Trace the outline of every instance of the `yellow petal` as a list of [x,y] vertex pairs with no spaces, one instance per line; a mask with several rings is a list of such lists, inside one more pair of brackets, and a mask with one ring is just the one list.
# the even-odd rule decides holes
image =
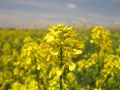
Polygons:
[[71,63],[69,66],[69,70],[72,71],[76,68],[76,64],[75,63]]
[[37,70],[40,70],[41,68],[41,66],[39,64],[37,67]]
[[54,37],[52,36],[50,36],[47,40],[47,42],[49,42],[53,41]]
[[57,76],[59,76],[63,73],[62,72],[61,70],[57,70],[56,72]]
[[82,52],[82,50],[73,49],[73,54],[81,54]]

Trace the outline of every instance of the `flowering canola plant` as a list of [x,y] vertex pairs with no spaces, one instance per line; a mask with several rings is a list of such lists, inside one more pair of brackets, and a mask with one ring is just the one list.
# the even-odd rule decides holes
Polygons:
[[[104,28],[100,26],[96,26],[88,33],[87,31],[78,33],[79,32],[73,29],[73,28],[63,24],[58,24],[52,26],[48,28],[48,31],[43,34],[43,32],[39,33],[35,33],[39,31],[9,31],[10,33],[5,32],[7,31],[0,31],[0,67],[0,90],[120,90],[120,50],[119,35],[120,33],[116,32],[112,33],[111,35],[111,31]],[[16,33],[16,32],[20,32],[21,33]],[[113,43],[113,41],[115,42],[117,43]],[[4,32],[5,34],[2,33]],[[27,34],[29,33],[30,35]],[[118,34],[113,34],[116,33]]]

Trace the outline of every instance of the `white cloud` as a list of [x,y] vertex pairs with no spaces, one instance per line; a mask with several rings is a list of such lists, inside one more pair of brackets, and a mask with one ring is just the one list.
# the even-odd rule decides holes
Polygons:
[[77,5],[73,3],[68,3],[67,6],[67,8],[71,8],[72,9],[77,8]]
[[[0,10],[0,27],[17,27],[15,26],[23,27],[27,27],[31,26],[31,24],[35,27],[39,27],[37,26],[42,24],[39,23],[41,23],[48,22],[50,24],[56,22],[57,20],[61,20],[61,21],[65,19],[67,16],[67,15],[62,14],[64,13],[55,13],[43,12],[45,13],[37,12],[34,13],[30,12],[22,11],[10,10],[12,11],[8,10]],[[42,26],[46,26],[44,25],[42,25]]]

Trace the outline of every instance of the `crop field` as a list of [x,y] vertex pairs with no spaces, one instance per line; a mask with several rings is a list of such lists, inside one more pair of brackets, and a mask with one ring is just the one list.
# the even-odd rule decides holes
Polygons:
[[93,27],[85,30],[79,29],[81,30],[76,30],[69,26],[62,24],[58,24],[49,27],[48,30],[31,30],[13,29],[15,30],[9,29],[0,29],[0,90],[120,90],[120,29],[109,29],[104,27],[98,26]]

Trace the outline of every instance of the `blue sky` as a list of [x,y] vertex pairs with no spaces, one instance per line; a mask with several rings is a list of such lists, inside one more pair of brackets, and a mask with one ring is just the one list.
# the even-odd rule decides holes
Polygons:
[[73,23],[80,22],[78,23],[96,24],[100,25],[109,24],[120,24],[120,0],[0,0],[0,27],[29,27],[36,26],[36,27],[40,25],[43,26],[47,24],[60,23],[62,22],[67,23]]

